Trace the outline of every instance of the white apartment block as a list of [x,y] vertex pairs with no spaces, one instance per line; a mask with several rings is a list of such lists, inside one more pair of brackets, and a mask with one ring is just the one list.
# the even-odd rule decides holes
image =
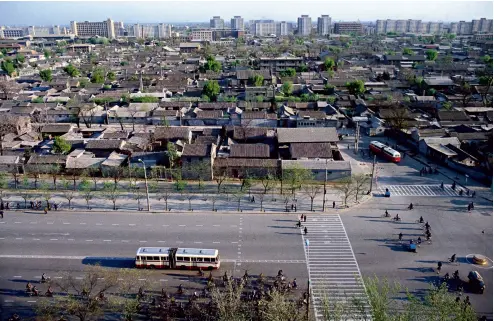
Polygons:
[[1,27],[0,30],[0,38],[20,38],[24,36],[25,36],[26,33],[24,29],[22,28],[11,28]]
[[213,16],[212,20],[211,18],[210,21],[210,28],[215,29],[224,29],[225,23],[224,25],[224,20],[219,16]]
[[190,36],[191,37],[191,41],[209,41],[209,42],[213,41],[213,34],[212,30],[208,29],[194,29],[196,30],[192,30]]
[[328,15],[322,15],[322,16],[318,18],[317,25],[317,33],[322,36],[325,36],[330,34],[331,32],[331,17]]
[[231,20],[231,29],[234,30],[244,30],[244,19],[240,16],[234,16]]
[[251,33],[252,33],[256,36],[268,36],[273,34],[276,35],[276,23],[272,20],[257,20],[253,22],[253,27],[251,27]]
[[298,35],[301,36],[307,36],[311,34],[312,28],[312,23],[311,18],[307,15],[303,15],[297,19],[297,23]]
[[[420,20],[396,20],[389,19],[385,20],[376,20],[376,34],[384,34],[389,32],[404,33],[431,34],[443,34],[447,26],[440,22],[423,22]],[[470,22],[462,21],[450,23],[449,32],[461,35],[473,34],[481,32],[484,33],[493,33],[493,20],[491,19],[482,18],[479,20],[473,20]]]
[[288,36],[289,34],[289,29],[288,24],[286,21],[282,21],[276,24],[276,35],[279,36]]
[[129,36],[127,37],[144,38],[165,39],[171,37],[171,26],[166,24],[148,24],[144,25],[138,24],[130,25],[125,26],[124,31],[124,35]]
[[81,22],[71,21],[70,26],[71,24],[71,29],[73,34],[80,37],[90,37],[97,36],[106,37],[110,39],[115,38],[115,32],[114,23],[110,18],[105,21],[101,22],[88,22],[90,21]]

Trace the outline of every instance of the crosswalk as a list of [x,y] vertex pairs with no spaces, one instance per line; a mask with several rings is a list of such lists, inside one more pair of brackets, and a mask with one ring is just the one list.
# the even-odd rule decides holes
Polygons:
[[454,190],[449,186],[444,185],[444,188],[441,188],[439,184],[435,185],[383,185],[378,188],[380,194],[384,194],[386,188],[390,190],[391,196],[427,196],[431,197],[448,196],[455,196],[459,197],[459,191],[462,190],[463,192],[463,197],[467,197],[466,190],[459,186]]
[[[319,215],[315,217],[309,217],[307,221],[303,223],[303,227],[307,227],[308,234],[303,236],[304,246],[311,288],[312,302],[317,320],[344,319],[359,313],[356,306],[352,302],[355,298],[359,299],[367,311],[366,315],[369,315],[369,305],[359,268],[346,232],[339,215]],[[340,316],[334,315],[339,310]]]

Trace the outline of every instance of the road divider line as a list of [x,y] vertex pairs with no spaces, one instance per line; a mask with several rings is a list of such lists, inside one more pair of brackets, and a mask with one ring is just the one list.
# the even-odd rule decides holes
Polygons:
[[93,240],[85,240],[88,242],[93,242]]

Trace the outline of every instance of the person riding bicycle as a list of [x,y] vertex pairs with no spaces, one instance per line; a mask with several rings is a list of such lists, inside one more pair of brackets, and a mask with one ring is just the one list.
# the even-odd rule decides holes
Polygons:
[[444,184],[442,181],[440,187],[442,189],[444,189]]
[[51,287],[48,287],[47,291],[45,292],[49,295],[52,295],[53,293],[53,291]]
[[182,292],[183,294],[183,288],[181,283],[178,288],[177,292],[181,294]]
[[398,236],[399,236],[399,240],[401,241],[403,237],[403,234],[400,232]]
[[453,278],[455,279],[459,279],[459,272],[457,269],[453,274]]
[[420,236],[419,236],[417,240],[417,244],[421,244],[422,240]]
[[424,221],[423,217],[421,216],[419,220],[420,223],[423,223]]
[[455,262],[456,260],[456,254],[453,254],[450,259],[450,262]]
[[408,210],[411,210],[413,209],[413,205],[411,202],[408,208],[410,209]]
[[449,273],[446,273],[444,277],[445,280],[449,280],[450,276]]
[[395,214],[397,215],[394,217],[394,220],[398,221],[402,219],[399,217],[399,214]]
[[437,264],[437,266],[438,274],[441,270],[442,266],[442,262],[440,260]]
[[386,209],[385,211],[385,217],[390,217],[390,215],[388,211]]
[[26,285],[26,289],[27,291],[31,291],[32,290],[32,286],[30,282],[29,281]]
[[279,277],[283,276],[283,271],[281,270],[279,270],[277,276]]
[[296,225],[297,227],[301,227],[301,220],[298,220],[297,224]]
[[307,227],[304,227],[304,233],[306,236],[307,232],[308,234]]

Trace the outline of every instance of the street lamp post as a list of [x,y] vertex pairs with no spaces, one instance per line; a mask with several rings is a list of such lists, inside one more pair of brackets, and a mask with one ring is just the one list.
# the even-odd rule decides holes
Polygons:
[[137,160],[143,164],[144,171],[145,185],[146,190],[147,204],[147,210],[149,213],[150,209],[149,192],[148,185],[146,169],[146,166],[143,160],[141,159],[139,159]]

